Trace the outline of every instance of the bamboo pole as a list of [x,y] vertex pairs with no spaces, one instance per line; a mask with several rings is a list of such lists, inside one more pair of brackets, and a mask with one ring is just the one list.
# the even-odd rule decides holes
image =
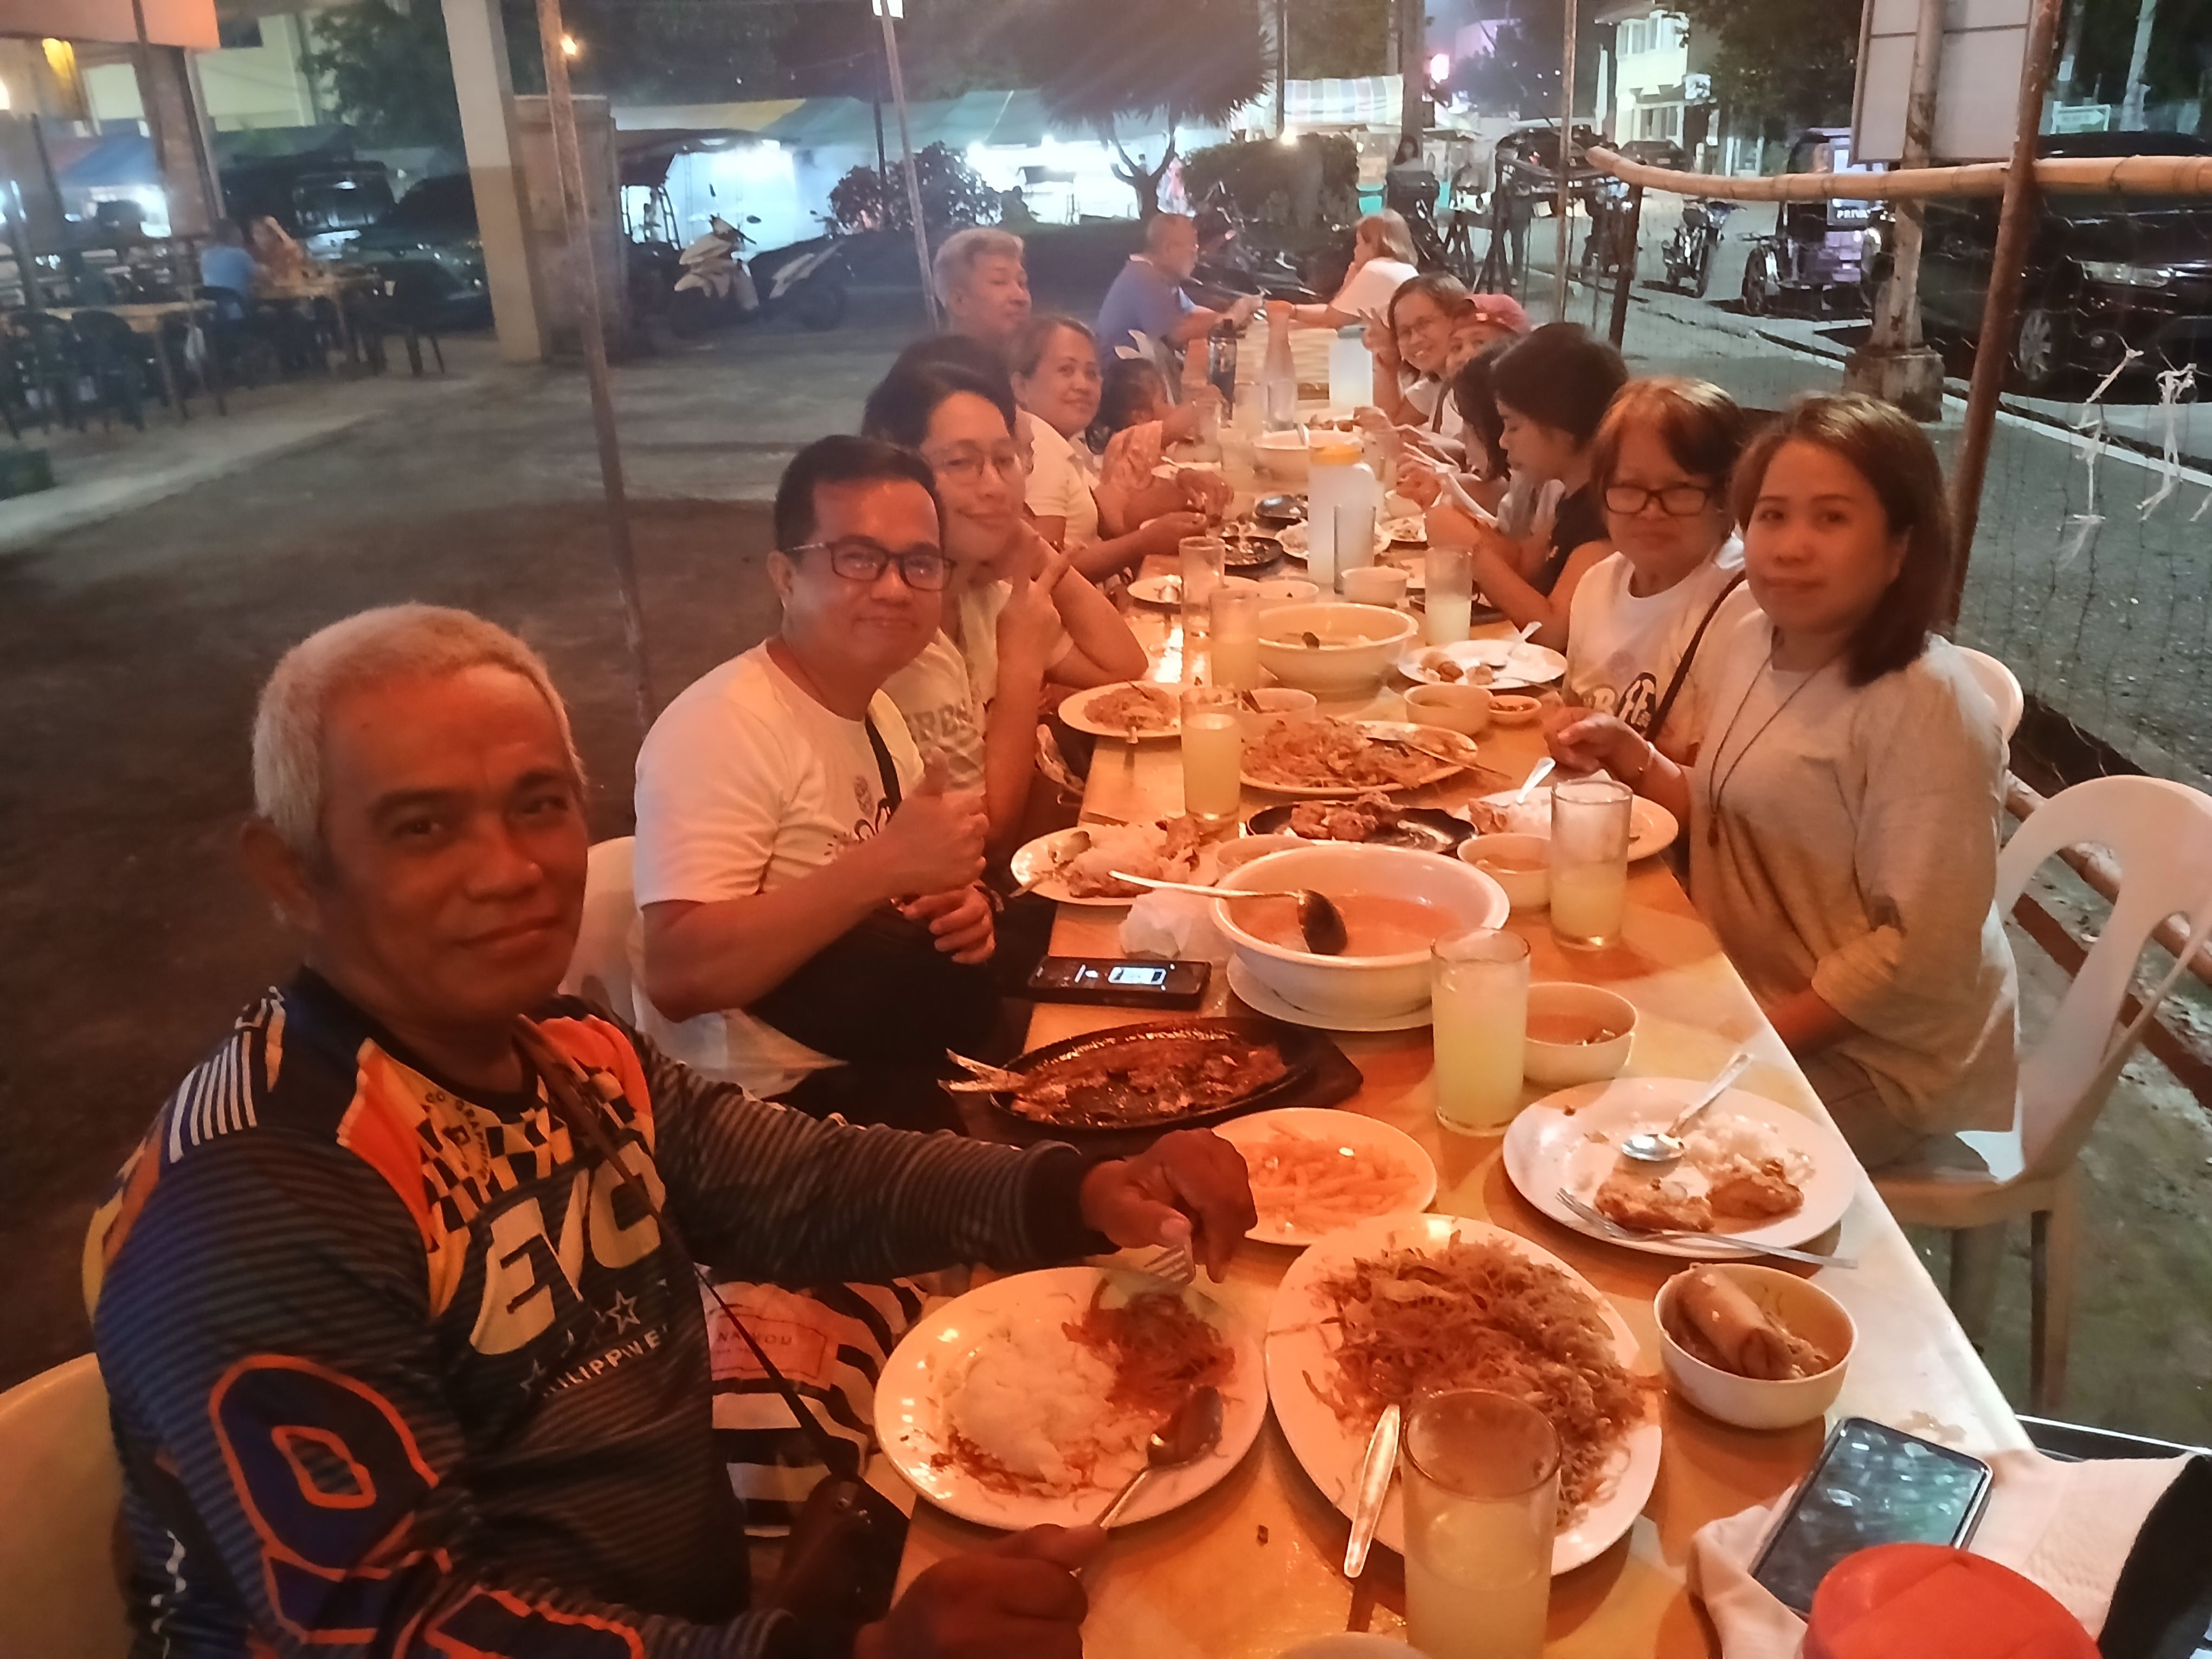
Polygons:
[[2035,0],[2025,47],[2019,91],[2014,143],[2004,191],[1960,441],[1951,476],[1954,556],[1947,617],[1956,622],[1973,544],[1997,404],[2008,370],[2029,245],[2040,206],[2034,161],[2044,98],[2051,72],[2063,0]]
[[1553,314],[1555,321],[1565,321],[1569,301],[1569,261],[1571,234],[1571,204],[1570,183],[1572,169],[1572,121],[1576,68],[1577,0],[1562,0],[1564,24],[1559,137],[1557,157],[1556,218],[1556,264]]
[[563,215],[580,310],[580,325],[608,518],[609,550],[620,599],[641,738],[649,730],[655,713],[621,454],[611,398],[596,260],[566,57],[560,0],[536,0]]
[[[1701,173],[1639,164],[1604,148],[1586,150],[1588,164],[1626,182],[1678,195],[1753,202],[1947,199],[2002,195],[2012,162],[1978,163],[1877,173],[1809,173],[1753,177]],[[2030,169],[2038,187],[2045,192],[2130,195],[2212,195],[2212,157],[2141,155],[2115,158],[2096,157],[2042,158]]]
[[892,0],[874,0],[883,33],[887,70],[894,101],[902,145],[902,169],[921,280],[927,319],[932,333],[939,326],[939,310],[910,130],[908,106],[894,26]]

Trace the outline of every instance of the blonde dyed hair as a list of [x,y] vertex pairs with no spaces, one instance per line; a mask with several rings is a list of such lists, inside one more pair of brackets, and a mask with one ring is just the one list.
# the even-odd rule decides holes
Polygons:
[[1380,246],[1388,256],[1400,262],[1410,264],[1416,263],[1414,246],[1410,229],[1405,218],[1394,210],[1382,210],[1362,217],[1356,227],[1356,238],[1363,236]]
[[301,859],[319,861],[324,853],[319,816],[325,798],[324,730],[330,704],[343,693],[393,680],[436,678],[487,665],[505,669],[531,682],[555,718],[572,772],[580,784],[584,775],[564,705],[539,654],[514,635],[468,611],[419,603],[368,610],[326,626],[286,652],[262,689],[252,727],[252,757],[256,811]]

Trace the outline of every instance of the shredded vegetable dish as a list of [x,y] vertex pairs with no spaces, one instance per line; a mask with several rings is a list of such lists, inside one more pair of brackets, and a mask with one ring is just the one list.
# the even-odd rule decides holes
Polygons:
[[1267,1230],[1321,1234],[1411,1205],[1417,1185],[1415,1174],[1383,1148],[1347,1148],[1331,1141],[1279,1131],[1266,1137],[1239,1142],[1261,1223]]
[[1477,1387],[1521,1398],[1547,1413],[1561,1439],[1559,1524],[1564,1528],[1604,1493],[1625,1437],[1646,1415],[1644,1388],[1618,1360],[1608,1324],[1590,1295],[1559,1270],[1495,1243],[1456,1238],[1439,1251],[1391,1250],[1320,1282],[1316,1294],[1339,1334],[1331,1377],[1306,1379],[1319,1397],[1347,1425],[1370,1425],[1387,1403],[1406,1404],[1422,1389]]

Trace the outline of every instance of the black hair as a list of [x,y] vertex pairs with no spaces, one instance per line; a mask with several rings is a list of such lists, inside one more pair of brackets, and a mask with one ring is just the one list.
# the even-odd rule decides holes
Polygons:
[[[1485,346],[1456,373],[1449,390],[1470,440],[1480,447],[1486,465],[1480,469],[1469,466],[1487,479],[1504,477],[1509,465],[1502,447],[1503,421],[1497,405],[1493,380],[1497,362],[1513,343],[1509,340],[1496,340]],[[1470,463],[1476,458],[1470,453]]]
[[933,479],[927,463],[907,450],[873,437],[840,434],[823,437],[803,447],[787,465],[777,485],[773,516],[776,547],[788,551],[812,542],[817,530],[817,493],[822,487],[880,481],[905,481],[917,483],[929,494],[933,509],[938,504]]
[[950,398],[964,393],[979,397],[992,404],[1003,416],[1010,434],[1018,431],[1018,415],[1011,386],[1002,370],[995,380],[946,362],[917,368],[895,368],[869,395],[864,408],[861,427],[863,434],[916,452],[921,447],[935,410]]
[[1527,418],[1568,434],[1582,447],[1592,442],[1609,402],[1629,378],[1620,352],[1573,323],[1547,323],[1511,343],[1493,366],[1492,379],[1496,399]]
[[969,336],[947,332],[916,341],[902,351],[886,374],[886,380],[911,371],[948,368],[962,370],[990,382],[1007,384],[1007,398],[1012,399],[1009,362],[1003,353]]
[[1103,378],[1098,425],[1109,434],[1124,430],[1134,423],[1134,410],[1139,404],[1164,397],[1165,378],[1157,363],[1148,358],[1127,359],[1118,357],[1106,366]]

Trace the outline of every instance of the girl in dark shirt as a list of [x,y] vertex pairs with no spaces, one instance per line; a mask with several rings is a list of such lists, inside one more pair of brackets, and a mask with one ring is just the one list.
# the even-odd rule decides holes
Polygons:
[[1565,491],[1547,526],[1522,544],[1449,507],[1431,509],[1431,541],[1472,547],[1476,585],[1516,625],[1539,624],[1533,637],[1540,644],[1564,649],[1573,589],[1583,573],[1610,550],[1603,514],[1591,487],[1591,444],[1607,404],[1628,377],[1619,352],[1574,324],[1552,324],[1511,344],[1489,365],[1488,377],[1499,421],[1498,447],[1516,474],[1539,483],[1556,480]]

